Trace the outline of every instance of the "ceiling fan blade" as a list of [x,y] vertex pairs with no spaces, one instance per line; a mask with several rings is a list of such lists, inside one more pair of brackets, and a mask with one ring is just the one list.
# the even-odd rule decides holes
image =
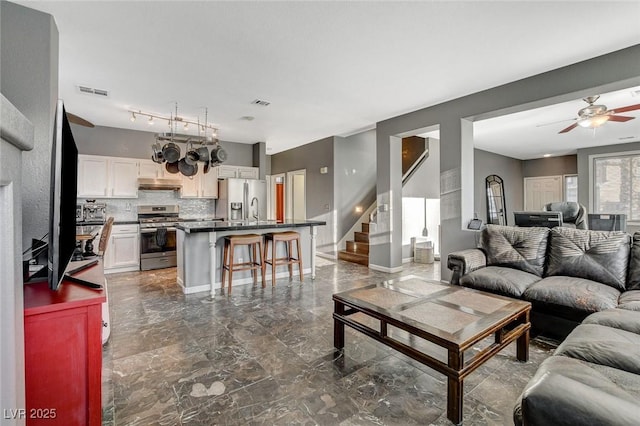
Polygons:
[[610,110],[611,112],[615,113],[619,113],[637,110],[640,110],[640,104],[634,104],[636,105],[631,105],[623,107],[617,108]]
[[70,122],[79,125],[92,128],[95,127],[94,124],[74,114],[67,112],[66,114],[69,121]]
[[575,123],[574,123],[568,127],[564,129],[557,133],[560,133],[558,134],[565,133],[566,133],[572,130],[578,126],[577,122]]
[[616,115],[610,115],[609,117],[609,121],[624,122],[634,119],[635,117],[624,116]]
[[574,121],[577,119],[573,118],[569,118],[571,119],[566,119],[557,121],[540,124],[536,125],[536,127],[541,127],[563,123],[569,121]]

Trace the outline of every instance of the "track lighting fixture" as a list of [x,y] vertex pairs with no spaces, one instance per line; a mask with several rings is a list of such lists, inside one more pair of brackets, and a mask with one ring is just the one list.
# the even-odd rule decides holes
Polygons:
[[[188,131],[192,128],[191,125],[198,131],[199,137],[201,132],[207,137],[217,138],[217,128],[210,124],[207,124],[207,117],[206,119],[207,112],[205,107],[205,124],[201,123],[199,119],[191,120],[178,116],[177,111],[177,103],[175,114],[171,114],[170,116],[162,116],[162,115],[144,112],[140,110],[127,110],[131,114],[130,119],[134,123],[138,116],[148,117],[148,124],[153,125],[155,119],[166,121],[172,130],[178,123],[182,123],[184,132]],[[206,133],[211,132],[210,135]]]

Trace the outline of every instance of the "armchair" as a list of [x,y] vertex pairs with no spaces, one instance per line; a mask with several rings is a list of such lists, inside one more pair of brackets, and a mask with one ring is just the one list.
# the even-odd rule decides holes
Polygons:
[[544,211],[558,211],[562,212],[563,226],[581,229],[588,229],[586,218],[586,208],[582,205],[576,202],[563,201],[561,202],[555,202],[549,203],[544,206]]

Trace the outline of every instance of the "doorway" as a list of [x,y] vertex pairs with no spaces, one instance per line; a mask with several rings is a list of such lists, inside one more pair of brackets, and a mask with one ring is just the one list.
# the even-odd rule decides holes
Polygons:
[[295,220],[306,220],[306,169],[287,172],[286,177],[286,196],[285,201],[286,217]]
[[269,184],[269,197],[271,201],[268,208],[269,216],[268,220],[275,220],[279,223],[283,222],[285,218],[285,184],[286,174],[282,173],[282,174],[273,175],[267,177]]
[[545,176],[543,177],[536,177],[524,178],[524,211],[541,211],[547,203],[562,201],[563,183],[562,176]]

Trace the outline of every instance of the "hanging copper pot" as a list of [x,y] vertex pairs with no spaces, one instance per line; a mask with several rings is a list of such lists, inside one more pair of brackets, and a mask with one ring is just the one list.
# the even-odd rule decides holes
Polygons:
[[162,151],[163,159],[170,163],[177,162],[180,158],[180,149],[178,145],[172,142],[169,142],[163,146]]
[[178,161],[175,162],[167,162],[165,166],[166,171],[170,173],[175,174],[179,173]]
[[197,163],[191,164],[190,164],[186,161],[186,157],[181,159],[178,163],[179,172],[188,177],[193,176],[197,173],[198,167]]

